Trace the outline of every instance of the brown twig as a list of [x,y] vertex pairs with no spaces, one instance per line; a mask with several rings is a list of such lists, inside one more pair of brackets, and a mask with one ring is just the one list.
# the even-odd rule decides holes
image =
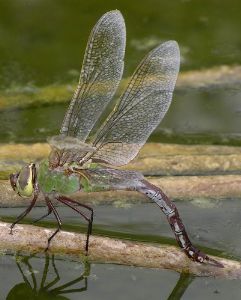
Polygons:
[[[163,245],[157,246],[134,242],[119,240],[104,237],[90,236],[89,260],[97,262],[130,265],[141,267],[165,269],[169,269],[180,272],[187,272],[199,276],[207,276],[220,277],[232,279],[237,278],[241,278],[241,263],[237,261],[212,257],[224,266],[223,268],[217,267],[207,263],[203,264],[196,263],[187,258],[181,250],[173,246]],[[0,222],[0,237],[1,241],[0,248],[3,251],[7,249],[14,251],[24,251],[35,252],[44,251],[47,243],[47,238],[51,235],[52,230],[30,225],[18,225],[14,228],[13,235],[9,235],[9,223]],[[86,236],[82,234],[61,231],[51,244],[50,251],[53,253],[61,253],[67,255],[79,256],[84,254],[84,249]]]

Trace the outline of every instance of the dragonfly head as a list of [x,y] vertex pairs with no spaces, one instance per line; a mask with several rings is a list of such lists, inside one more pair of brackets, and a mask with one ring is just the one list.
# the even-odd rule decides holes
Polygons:
[[33,194],[36,181],[36,169],[35,164],[31,163],[30,164],[25,166],[21,169],[19,173],[11,174],[10,177],[10,182],[13,189],[16,192],[22,197],[29,197]]

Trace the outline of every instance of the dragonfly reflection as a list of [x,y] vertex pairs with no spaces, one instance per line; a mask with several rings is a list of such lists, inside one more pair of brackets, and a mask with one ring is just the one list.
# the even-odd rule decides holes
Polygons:
[[[13,287],[8,294],[6,300],[21,299],[34,299],[38,300],[43,299],[64,300],[70,299],[61,295],[65,295],[75,293],[79,293],[87,290],[87,282],[90,271],[90,265],[86,260],[83,264],[84,271],[76,278],[63,284],[59,284],[61,278],[57,269],[55,262],[54,255],[51,255],[51,258],[46,252],[45,257],[45,263],[43,272],[40,280],[37,280],[35,272],[30,262],[30,261],[34,256],[19,257],[21,260],[16,259],[16,263],[24,281],[24,282],[18,284]],[[82,287],[75,287],[80,285],[80,283],[84,283]],[[54,278],[49,279],[50,276]]]
[[[18,269],[22,276],[23,282],[16,284],[9,292],[5,300],[25,299],[46,300],[46,299],[59,300],[66,300],[71,299],[71,294],[75,293],[79,293],[87,291],[88,285],[88,277],[90,274],[90,264],[86,261],[82,263],[83,269],[82,273],[75,279],[65,282],[64,278],[66,274],[62,272],[59,274],[56,264],[54,255],[49,256],[46,252],[45,257],[45,262],[43,270],[40,276],[33,267],[33,263],[30,261],[36,256],[20,256],[16,257],[16,262]],[[188,288],[195,278],[192,274],[181,273],[179,278],[173,289],[169,295],[168,300],[177,300],[182,298]],[[106,277],[106,282],[109,282]]]

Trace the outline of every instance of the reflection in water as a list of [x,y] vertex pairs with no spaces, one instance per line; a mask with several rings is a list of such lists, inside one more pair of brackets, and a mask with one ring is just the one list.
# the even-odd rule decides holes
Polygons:
[[[76,293],[80,293],[87,290],[88,284],[88,277],[90,273],[90,264],[86,261],[82,263],[83,269],[82,273],[78,277],[66,282],[66,273],[64,272],[59,273],[55,261],[54,255],[50,255],[46,253],[45,256],[45,261],[43,269],[39,274],[33,266],[33,259],[37,257],[33,256],[18,256],[16,259],[16,264],[18,269],[22,276],[23,282],[17,284],[11,289],[6,298],[8,300],[24,300],[28,299],[45,300],[49,299],[58,300],[65,300],[72,299],[70,294]],[[195,277],[190,274],[182,273],[174,288],[169,295],[168,300],[177,300],[181,299],[188,287],[193,281]],[[120,286],[121,282],[119,282]]]
[[[9,292],[6,299],[8,300],[19,299],[17,300],[26,299],[52,299],[59,300],[70,299],[66,297],[60,295],[64,294],[79,293],[87,290],[87,278],[90,272],[90,265],[87,261],[83,262],[84,270],[80,276],[74,279],[63,284],[57,284],[60,282],[61,278],[58,272],[53,255],[50,257],[47,253],[45,256],[45,263],[43,273],[38,281],[36,277],[36,273],[31,266],[30,260],[35,255],[22,257],[20,262],[17,258],[16,263],[24,281],[24,282],[16,284]],[[75,284],[83,282],[83,287],[77,288],[71,288]],[[30,276],[31,280],[29,280],[25,270],[23,269],[27,269],[27,272]],[[51,279],[49,279],[50,275],[54,274]],[[50,270],[50,263],[52,268],[52,273]]]
[[176,284],[176,285],[173,290],[169,296],[167,300],[177,300],[181,299],[184,294],[186,290],[192,282],[193,281],[195,277],[191,274],[185,273],[181,273],[178,281]]

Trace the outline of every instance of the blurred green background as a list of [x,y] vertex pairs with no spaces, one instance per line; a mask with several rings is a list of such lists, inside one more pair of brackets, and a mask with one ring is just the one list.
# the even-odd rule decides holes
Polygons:
[[[179,43],[181,51],[181,73],[187,71],[198,71],[202,75],[203,70],[217,68],[216,75],[220,66],[227,65],[230,71],[241,64],[241,0],[148,0],[111,0],[107,1],[87,0],[0,0],[0,104],[16,97],[20,101],[25,101],[27,97],[39,97],[46,104],[41,106],[41,101],[24,108],[19,105],[0,108],[0,142],[44,142],[47,136],[57,134],[74,87],[77,83],[85,48],[90,31],[101,15],[110,10],[119,9],[125,18],[127,30],[127,42],[125,62],[124,78],[128,78],[144,55],[161,42],[173,39]],[[56,259],[56,269],[52,263],[45,269],[47,258],[42,255],[25,259],[8,255],[1,255],[0,290],[0,299],[114,299],[160,299],[240,299],[240,280],[233,281],[220,278],[184,278],[174,271],[148,269],[102,264],[92,264],[88,284],[88,291],[73,292],[61,296],[48,291],[72,281],[83,273],[83,266],[66,257]],[[149,141],[192,144],[198,143],[213,144],[241,145],[241,82],[234,77],[225,79],[225,84],[212,84],[212,74],[208,83],[176,87],[172,104],[164,120],[151,136]],[[218,201],[211,199],[199,202],[195,201],[179,201],[177,205],[181,215],[188,227],[188,233],[195,244],[218,249],[226,254],[240,258],[240,200],[231,199]],[[128,209],[119,208],[108,205],[96,206],[94,231],[109,232],[117,238],[124,235],[133,240],[146,240],[150,242],[169,240],[174,244],[173,235],[165,218],[160,218],[160,212],[151,203],[135,205]],[[60,208],[65,224],[75,224],[76,230],[83,229],[78,216],[66,208]],[[46,103],[49,98],[46,87],[51,95],[62,86],[67,92],[67,99],[61,99],[62,104]],[[22,212],[22,208],[1,208],[1,216],[17,216]],[[35,208],[31,217],[36,218],[44,213],[43,208]],[[43,289],[43,277],[48,283],[56,279],[55,285]],[[74,282],[76,289],[86,285],[83,279]],[[241,78],[241,70],[236,77]],[[54,224],[54,218],[49,220]]]
[[[87,39],[91,29],[100,16],[108,10],[119,9],[125,18],[127,30],[127,42],[124,77],[130,76],[141,59],[146,53],[162,41],[173,39],[177,40],[180,46],[182,55],[181,72],[188,70],[200,70],[223,65],[240,65],[241,59],[241,37],[240,33],[241,23],[240,13],[241,9],[241,2],[237,0],[228,1],[184,0],[114,1],[48,0],[0,0],[0,91],[5,95],[21,91],[38,93],[37,88],[51,85],[70,84],[77,83]],[[226,87],[211,85],[194,88],[177,89],[175,93],[173,103],[166,117],[150,139],[159,142],[228,144],[241,145],[240,125],[241,109],[241,100],[240,85],[229,81]],[[1,110],[0,133],[1,142],[17,141],[24,142],[44,141],[46,136],[57,133],[62,121],[68,102],[73,92],[69,91],[69,96],[64,105],[32,108],[21,110]]]
[[32,82],[38,85],[44,85],[58,81],[66,82],[71,79],[71,70],[79,70],[81,63],[87,39],[91,29],[99,17],[108,10],[119,9],[125,18],[127,30],[127,43],[125,77],[130,75],[137,64],[147,51],[151,49],[163,40],[176,39],[180,45],[182,52],[182,70],[200,69],[223,64],[241,64],[241,37],[240,33],[241,23],[240,13],[241,9],[241,4],[239,0],[226,1],[217,1],[198,0],[194,1],[182,0],[163,1],[159,0],[139,1],[135,0],[103,1],[92,0],[88,1],[76,0],[0,0],[0,60],[1,86],[5,87],[14,82],[20,84]]

